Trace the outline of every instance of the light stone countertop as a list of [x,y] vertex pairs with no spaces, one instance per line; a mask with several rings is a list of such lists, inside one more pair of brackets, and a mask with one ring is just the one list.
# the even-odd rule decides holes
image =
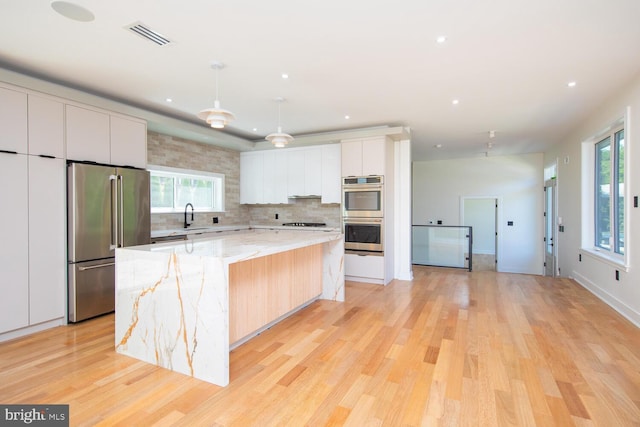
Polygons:
[[339,232],[340,228],[328,227],[296,227],[277,225],[229,225],[223,226],[220,225],[216,226],[209,226],[189,228],[184,228],[160,230],[151,230],[151,238],[187,235],[221,232],[229,231],[259,229],[283,230],[300,231],[326,231]]
[[342,234],[334,229],[324,230],[318,230],[314,228],[316,232],[301,232],[297,230],[291,230],[292,227],[279,227],[279,229],[273,229],[269,228],[254,228],[245,232],[218,236],[206,236],[192,240],[173,241],[125,248],[131,250],[161,253],[174,253],[180,255],[189,255],[201,257],[218,258],[227,264],[287,251],[312,245],[325,243],[342,239]]

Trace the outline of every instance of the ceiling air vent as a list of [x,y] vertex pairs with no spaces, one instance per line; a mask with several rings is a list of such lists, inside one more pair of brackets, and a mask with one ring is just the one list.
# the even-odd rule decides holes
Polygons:
[[171,41],[162,35],[146,26],[146,25],[140,22],[137,22],[125,27],[130,31],[160,46],[170,45]]

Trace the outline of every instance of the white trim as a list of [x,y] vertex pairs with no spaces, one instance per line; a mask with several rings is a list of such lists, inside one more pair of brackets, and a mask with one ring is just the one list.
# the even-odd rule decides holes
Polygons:
[[[152,173],[159,175],[163,175],[172,178],[180,177],[207,180],[211,181],[213,185],[213,189],[214,197],[217,193],[220,196],[214,198],[212,207],[194,207],[195,212],[225,212],[225,175],[223,174],[204,171],[177,168],[153,165],[148,165],[147,169]],[[151,214],[172,213],[182,213],[185,211],[180,207],[175,206],[171,208],[165,208],[151,207]]]
[[575,281],[612,308],[636,326],[640,328],[640,313],[635,311],[635,310],[614,296],[605,291],[587,278],[574,270],[573,273],[573,277]]
[[[581,145],[581,193],[582,197],[581,214],[581,245],[580,250],[616,268],[628,271],[630,263],[630,249],[629,244],[631,233],[630,213],[632,204],[632,197],[629,189],[631,185],[624,185],[625,218],[624,219],[625,241],[624,256],[595,247],[594,242],[595,238],[594,223],[594,209],[595,203],[594,196],[595,168],[595,144],[609,136],[613,136],[612,132],[620,128],[624,130],[625,166],[625,181],[629,178],[630,164],[630,151],[631,142],[630,133],[631,107],[627,106],[622,116],[600,131],[584,140]],[[614,142],[612,138],[612,147]]]

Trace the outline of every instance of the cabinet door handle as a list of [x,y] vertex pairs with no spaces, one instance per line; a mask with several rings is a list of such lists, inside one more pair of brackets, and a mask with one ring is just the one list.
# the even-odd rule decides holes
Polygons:
[[51,159],[55,159],[55,156],[49,155],[40,154],[39,156],[38,154],[39,157],[44,158]]
[[19,154],[15,151],[5,150],[0,150],[0,153],[11,154]]

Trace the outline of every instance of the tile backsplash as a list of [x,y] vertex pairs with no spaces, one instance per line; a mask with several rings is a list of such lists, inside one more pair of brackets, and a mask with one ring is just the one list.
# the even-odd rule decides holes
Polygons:
[[[328,227],[335,227],[337,228],[341,226],[340,217],[340,204],[321,204],[319,199],[291,199],[289,204],[267,205],[249,205],[250,217],[251,224],[268,225],[280,225],[287,222],[313,222],[326,223]],[[277,213],[280,219],[274,218]]]
[[[324,222],[330,227],[340,227],[340,204],[321,204],[319,199],[291,199],[289,204],[269,205],[240,205],[240,152],[185,139],[149,131],[147,140],[148,164],[225,174],[225,212],[195,212],[193,226],[213,226],[213,217],[218,217],[218,225],[280,225],[285,222]],[[151,230],[182,228],[184,221],[184,213],[168,213],[164,214],[151,214]],[[279,218],[275,219],[277,213]]]

